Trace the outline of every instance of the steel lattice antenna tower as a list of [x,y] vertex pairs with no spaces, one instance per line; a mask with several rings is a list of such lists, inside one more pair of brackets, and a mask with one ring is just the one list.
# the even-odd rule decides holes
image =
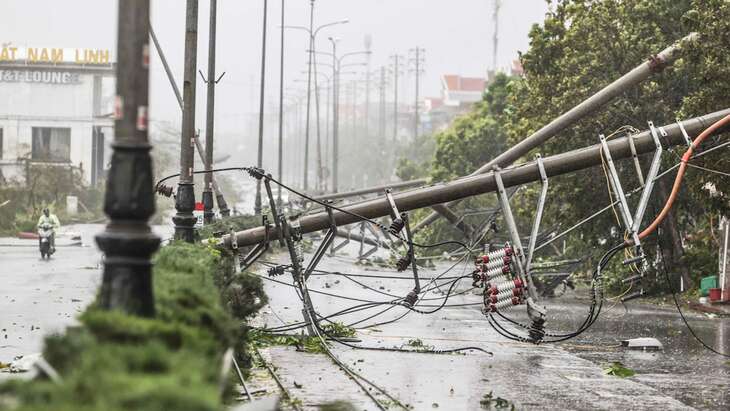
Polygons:
[[493,40],[492,71],[496,73],[497,67],[497,59],[499,36],[498,38],[499,16],[499,11],[501,7],[501,0],[494,0],[494,4],[493,13],[492,17],[494,26],[493,36]]

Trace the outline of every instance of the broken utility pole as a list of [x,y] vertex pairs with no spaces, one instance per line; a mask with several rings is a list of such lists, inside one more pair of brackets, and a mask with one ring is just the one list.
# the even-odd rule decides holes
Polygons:
[[188,242],[194,242],[194,226],[196,222],[196,218],[193,214],[195,206],[194,179],[193,181],[194,161],[195,113],[197,50],[198,0],[187,0],[186,14],[185,57],[183,92],[183,101],[182,132],[180,162],[180,174],[175,207],[177,212],[173,218],[175,226],[175,238]]
[[97,243],[106,256],[98,305],[107,310],[117,310],[141,316],[154,316],[154,304],[150,256],[159,248],[160,239],[152,233],[148,221],[155,211],[152,164],[148,134],[149,36],[149,0],[129,0],[118,4],[118,21],[115,118],[115,136],[105,195],[104,210],[111,221],[96,238]]
[[[464,177],[448,182],[396,194],[392,197],[400,211],[407,211],[496,191],[497,187],[494,172],[485,174]],[[601,144],[588,147],[548,157],[542,159],[546,176],[551,177],[570,173],[602,164]],[[711,125],[729,114],[730,108],[698,117],[662,127],[666,134],[661,141],[665,148],[687,143],[679,125],[683,126],[690,137],[695,137]],[[359,216],[367,218],[377,218],[389,215],[391,210],[390,202],[384,196],[379,198],[340,207],[345,211],[333,210],[332,214],[337,227],[362,221]],[[638,134],[627,137],[613,139],[606,143],[614,160],[633,157],[629,139],[633,139],[635,149],[638,155],[656,150],[655,142],[649,130]],[[527,163],[504,169],[500,173],[505,188],[517,186],[541,180],[542,176],[537,161]],[[269,228],[258,227],[236,233],[237,244],[239,247],[257,244],[265,240],[278,238],[278,230]],[[302,234],[329,228],[331,220],[327,212],[321,212],[300,218],[300,230]],[[230,235],[222,238],[224,246],[229,248],[231,244]]]
[[[684,45],[696,41],[698,37],[698,33],[691,33],[673,45],[668,47],[657,55],[651,57],[623,76],[557,118],[539,130],[484,165],[470,175],[472,176],[489,172],[496,166],[503,167],[509,166],[517,160],[581,119],[608,103],[621,93],[643,81],[655,73],[662,71],[664,67],[671,65]],[[414,233],[436,221],[440,215],[446,213],[446,209],[450,204],[438,204],[432,207],[435,211],[419,222],[413,229]]]

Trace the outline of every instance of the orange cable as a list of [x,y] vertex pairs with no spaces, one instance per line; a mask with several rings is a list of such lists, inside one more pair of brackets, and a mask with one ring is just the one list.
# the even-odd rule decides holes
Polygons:
[[[670,194],[663,208],[652,223],[639,234],[639,238],[643,239],[656,230],[666,217],[673,206],[679,192],[688,162],[692,156],[694,150],[708,137],[720,128],[730,123],[730,114],[716,122],[706,129],[693,141],[691,145],[681,158],[681,162]],[[628,239],[625,243],[632,244],[632,240]]]

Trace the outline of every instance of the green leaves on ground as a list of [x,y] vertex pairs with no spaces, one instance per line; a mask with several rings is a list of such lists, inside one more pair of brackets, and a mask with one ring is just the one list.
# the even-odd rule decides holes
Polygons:
[[613,362],[611,365],[604,368],[604,374],[624,378],[630,377],[636,375],[635,371],[625,367],[622,363],[618,362]]
[[515,406],[509,401],[505,399],[498,396],[494,396],[493,392],[490,391],[489,393],[484,395],[480,401],[480,405],[482,409],[506,409],[515,410]]
[[251,330],[250,335],[251,341],[254,346],[258,348],[262,348],[272,346],[290,346],[295,347],[299,350],[309,353],[324,353],[325,349],[320,339],[316,336],[277,334],[273,334],[258,330]]
[[338,338],[350,338],[356,336],[356,331],[353,327],[349,327],[338,321],[333,322],[322,325],[322,328],[327,336]]

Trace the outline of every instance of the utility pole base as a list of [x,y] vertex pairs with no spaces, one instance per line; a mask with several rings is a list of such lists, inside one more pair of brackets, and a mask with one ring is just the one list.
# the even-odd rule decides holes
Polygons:
[[205,190],[202,194],[202,199],[204,210],[204,224],[211,224],[214,220],[215,214],[213,210],[214,206],[213,192],[209,190]]
[[181,240],[190,243],[194,242],[194,226],[197,220],[193,213],[195,205],[194,188],[193,184],[187,183],[180,183],[178,188],[175,207],[178,213],[172,219],[175,226],[174,239]]

